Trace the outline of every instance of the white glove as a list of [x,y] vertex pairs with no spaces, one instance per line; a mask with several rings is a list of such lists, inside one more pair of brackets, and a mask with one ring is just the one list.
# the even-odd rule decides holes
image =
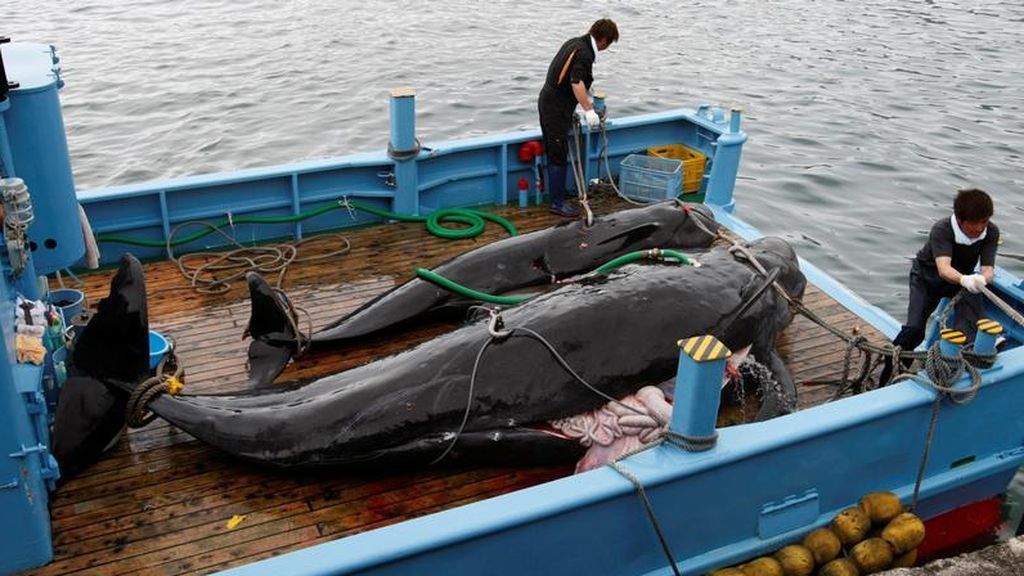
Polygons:
[[583,115],[583,119],[590,129],[594,130],[600,128],[601,121],[599,115],[592,109],[585,111]]
[[980,274],[972,274],[968,275],[962,275],[960,281],[962,287],[972,293],[976,294],[981,292],[982,287],[986,286],[987,282],[984,276]]

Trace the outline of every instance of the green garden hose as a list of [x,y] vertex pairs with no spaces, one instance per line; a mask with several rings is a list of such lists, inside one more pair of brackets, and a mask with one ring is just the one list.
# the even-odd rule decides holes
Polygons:
[[[530,299],[530,297],[512,296],[499,296],[485,293],[466,287],[425,268],[418,268],[414,271],[418,277],[462,296],[489,303],[507,305],[515,305]],[[594,270],[594,274],[604,274],[614,269],[629,263],[642,260],[644,261],[661,262],[667,259],[673,259],[684,265],[693,265],[692,259],[677,251],[654,248],[647,250],[636,251],[618,257]]]
[[[295,215],[283,216],[241,216],[222,220],[193,234],[173,240],[169,243],[164,240],[149,240],[111,234],[101,234],[96,237],[97,241],[158,248],[172,247],[190,243],[212,233],[217,229],[236,224],[281,224],[302,221],[335,210],[346,208],[361,210],[381,217],[406,222],[425,222],[428,230],[434,235],[448,239],[459,239],[476,237],[484,230],[487,220],[497,223],[509,232],[510,236],[517,236],[518,232],[512,223],[503,217],[488,212],[462,208],[444,208],[436,210],[427,216],[411,216],[398,214],[356,201],[339,201],[330,203],[315,209]],[[445,221],[467,224],[468,228],[449,229],[443,225]]]
[[529,299],[529,297],[513,296],[498,296],[485,293],[465,287],[446,278],[430,270],[422,268],[417,268],[415,272],[418,277],[451,291],[457,294],[478,300],[489,303],[508,305],[513,305],[521,303]]
[[672,250],[654,248],[652,249],[632,252],[618,257],[610,261],[595,269],[593,273],[600,274],[604,274],[614,269],[622,266],[626,264],[641,260],[662,261],[666,259],[674,259],[684,265],[693,265],[691,259],[682,253]]

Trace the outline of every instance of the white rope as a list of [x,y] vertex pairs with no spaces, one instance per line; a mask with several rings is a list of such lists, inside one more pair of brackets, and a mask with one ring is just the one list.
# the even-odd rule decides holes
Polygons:
[[594,215],[592,210],[589,205],[587,194],[587,185],[585,180],[581,150],[579,123],[574,121],[573,134],[573,138],[575,151],[571,162],[573,169],[574,179],[576,183],[577,194],[581,205],[585,212],[585,223],[587,227],[592,226],[594,221]]

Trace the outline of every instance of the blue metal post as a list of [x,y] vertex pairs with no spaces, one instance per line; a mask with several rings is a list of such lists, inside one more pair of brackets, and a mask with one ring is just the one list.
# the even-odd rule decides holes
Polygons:
[[721,394],[721,386],[726,360],[732,352],[714,336],[704,335],[678,341],[680,353],[676,379],[675,396],[671,429],[678,433],[693,437],[705,437],[714,435]]
[[1002,326],[998,321],[987,319],[981,319],[976,322],[977,330],[974,343],[974,353],[980,356],[994,356],[996,353],[996,340],[1004,331]]
[[733,197],[735,182],[738,172],[742,146],[747,141],[747,136],[740,128],[741,110],[735,107],[731,112],[729,132],[719,136],[715,143],[716,149],[705,198],[706,203],[722,206],[729,214],[735,211],[735,202]]
[[390,133],[389,154],[394,161],[395,191],[392,208],[395,213],[406,215],[419,215],[419,204],[417,160],[419,145],[416,137],[415,114],[415,91],[410,88],[396,88],[391,91],[390,114]]

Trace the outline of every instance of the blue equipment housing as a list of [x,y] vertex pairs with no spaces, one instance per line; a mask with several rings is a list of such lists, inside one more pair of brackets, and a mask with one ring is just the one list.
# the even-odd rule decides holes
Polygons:
[[48,274],[75,264],[83,255],[85,250],[58,91],[63,85],[58,58],[52,45],[18,43],[0,45],[9,81],[19,85],[8,93],[9,106],[0,112],[0,131],[5,131],[10,154],[0,155],[3,162],[2,170],[7,177],[20,177],[26,184],[32,197],[35,219],[28,232],[35,269],[38,274]]
[[[35,217],[27,232],[32,253],[20,275],[12,274],[6,239],[0,243],[5,280],[0,287],[0,348],[5,356],[0,361],[0,466],[0,509],[4,511],[5,525],[17,528],[0,536],[0,570],[5,572],[38,566],[52,559],[48,501],[58,475],[57,463],[49,451],[49,422],[48,399],[42,387],[44,372],[52,372],[52,359],[49,353],[43,366],[15,362],[15,290],[31,298],[39,297],[35,271],[51,272],[74,264],[85,253],[57,89],[62,85],[53,48],[47,45],[0,43],[0,53],[5,64],[0,81],[12,88],[5,94],[0,90],[0,173],[6,177],[19,177],[29,186]],[[51,390],[49,406],[55,405],[55,390]]]

